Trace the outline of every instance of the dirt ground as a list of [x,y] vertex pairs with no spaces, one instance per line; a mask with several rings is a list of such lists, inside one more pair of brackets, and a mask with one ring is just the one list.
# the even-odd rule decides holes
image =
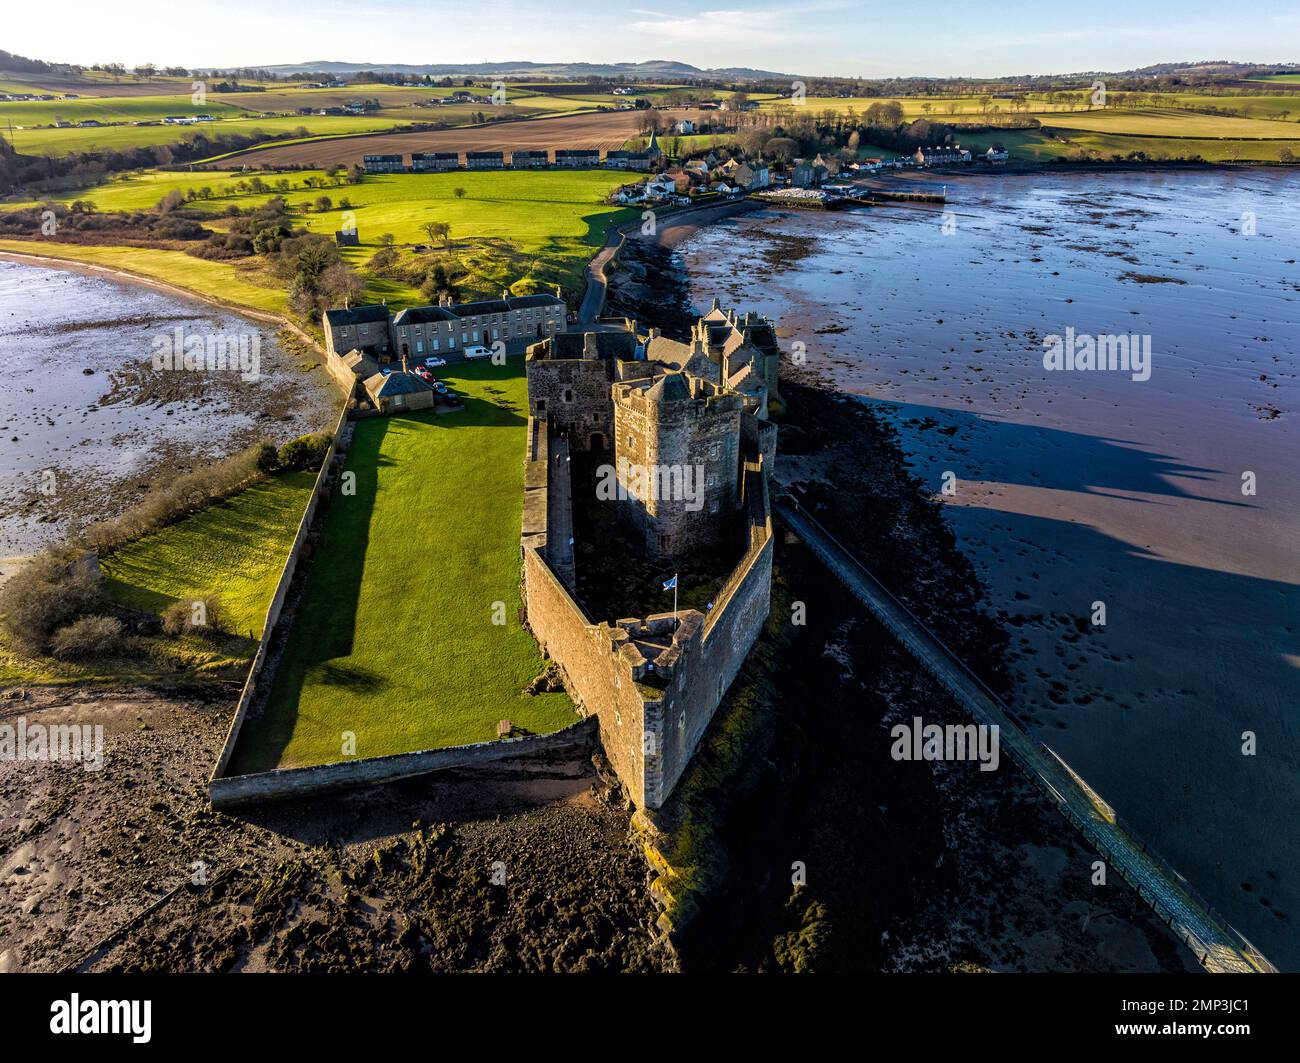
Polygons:
[[[500,151],[556,149],[619,149],[626,140],[639,134],[643,114],[630,110],[495,123],[491,125],[422,132],[372,135],[331,139],[256,150],[237,156],[237,165],[254,167],[360,165],[363,155],[372,154],[447,151]],[[671,112],[674,120],[701,118],[696,111]],[[214,165],[228,168],[231,160],[226,159]]]
[[465,971],[662,970],[674,962],[653,937],[644,861],[628,841],[626,808],[588,760],[513,766],[469,779],[449,774],[344,795],[268,806],[240,816],[211,811],[204,785],[226,732],[236,691],[217,689],[204,693],[43,689],[0,692],[0,723],[103,723],[106,765],[96,773],[74,764],[0,763],[0,972],[73,970],[252,971],[400,970]]

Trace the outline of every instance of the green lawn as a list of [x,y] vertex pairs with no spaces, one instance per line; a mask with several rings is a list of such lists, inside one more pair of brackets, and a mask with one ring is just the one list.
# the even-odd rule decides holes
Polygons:
[[287,292],[281,287],[273,287],[273,279],[260,273],[260,262],[234,264],[197,258],[182,251],[106,245],[85,245],[33,240],[0,239],[0,250],[87,263],[138,274],[237,305],[284,315],[288,307]]
[[[398,246],[429,242],[419,227],[430,220],[449,223],[453,247],[436,253],[453,257],[465,273],[465,297],[497,295],[503,287],[526,294],[558,284],[580,291],[583,266],[603,242],[607,226],[633,217],[633,211],[604,203],[612,189],[632,179],[626,174],[596,170],[554,170],[535,172],[462,172],[442,174],[369,175],[358,184],[308,190],[303,183],[307,176],[324,176],[318,171],[260,175],[271,184],[286,179],[293,188],[283,196],[294,209],[311,204],[324,193],[336,206],[326,212],[295,213],[295,224],[330,235],[345,222],[340,200],[350,201],[362,246],[342,250],[349,264],[364,269],[384,233],[392,233]],[[260,276],[260,258],[233,264],[201,260],[178,251],[81,246],[0,240],[0,248],[112,264],[257,308],[283,312],[287,299],[270,278]],[[149,210],[170,191],[209,187],[215,196],[188,206],[218,216],[234,205],[246,211],[280,193],[238,193],[233,186],[242,175],[228,171],[181,173],[151,171],[110,181],[99,187],[57,195],[60,201],[90,200],[102,211]],[[415,289],[377,277],[369,277],[367,297],[397,306],[422,305],[425,301]]]
[[[276,675],[264,716],[246,721],[231,766],[231,774],[338,761],[345,731],[356,735],[356,757],[368,757],[493,739],[501,718],[536,734],[554,731],[576,720],[567,694],[525,695],[522,688],[544,668],[540,650],[519,622],[520,534],[526,389],[520,360],[507,366],[469,365],[440,374],[469,397],[464,412],[438,417],[426,413],[358,421],[346,468],[356,474],[356,495],[334,498],[294,626]],[[504,603],[504,626],[492,623],[496,602]]]
[[178,523],[121,548],[101,561],[108,592],[118,601],[131,608],[159,614],[177,600],[220,598],[230,632],[255,639],[262,635],[262,623],[316,477],[316,471],[298,471],[274,477]]

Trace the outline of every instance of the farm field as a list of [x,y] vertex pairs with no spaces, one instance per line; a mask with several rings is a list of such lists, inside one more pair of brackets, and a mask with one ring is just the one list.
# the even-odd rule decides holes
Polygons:
[[210,138],[220,134],[245,135],[258,131],[290,137],[303,128],[312,136],[345,136],[387,129],[408,119],[361,116],[310,116],[235,118],[194,126],[138,126],[128,125],[82,128],[50,128],[14,130],[12,141],[17,150],[26,154],[66,154],[71,152],[158,146],[183,143],[201,132]]
[[[517,123],[504,123],[458,129],[396,134],[324,141],[314,141],[276,147],[260,147],[234,155],[240,165],[259,167],[352,165],[360,163],[363,155],[388,153],[408,155],[413,152],[484,150],[531,150],[565,148],[595,148],[605,151],[618,148],[626,139],[640,132],[643,116],[634,111],[613,111],[589,114],[577,114]],[[675,119],[699,117],[695,111],[665,112]]]
[[[1104,109],[1088,107],[1086,92],[1081,91],[1072,97],[1064,93],[1055,94],[1051,103],[1041,94],[1027,94],[1023,101],[1027,106],[1022,110],[1015,100],[993,96],[987,111],[980,96],[945,97],[941,96],[857,97],[808,97],[803,105],[795,107],[788,98],[757,98],[760,112],[799,113],[805,110],[817,116],[828,111],[843,115],[851,110],[861,116],[873,103],[899,102],[907,119],[927,118],[942,122],[979,120],[988,117],[1004,117],[1010,114],[1028,114],[1039,118],[1048,124],[1057,124],[1063,115],[1090,116],[1133,114],[1134,110],[1120,102]],[[1242,117],[1286,120],[1285,114],[1293,121],[1300,116],[1300,97],[1294,94],[1228,95],[1189,93],[1160,93],[1154,110],[1196,117],[1188,108],[1211,108],[1233,112]],[[1114,100],[1122,100],[1130,93],[1116,92]]]
[[[224,98],[213,96],[202,106],[192,104],[190,94],[170,96],[86,97],[74,100],[38,101],[0,101],[0,125],[13,125],[17,135],[19,126],[48,125],[58,121],[76,122],[90,120],[105,122],[157,121],[167,116],[205,114],[234,118],[247,117],[247,112],[243,108],[233,105]],[[170,132],[179,134],[174,127]]]
[[[90,200],[102,211],[149,210],[171,190],[210,187],[217,195],[188,205],[194,210],[220,215],[234,204],[244,211],[280,194],[294,207],[312,203],[324,192],[337,204],[332,210],[294,215],[296,224],[329,235],[342,226],[341,199],[349,199],[362,244],[342,249],[344,260],[362,269],[379,246],[379,236],[390,232],[398,246],[429,242],[420,226],[433,220],[450,224],[451,246],[436,250],[460,264],[466,287],[487,295],[508,288],[528,292],[557,284],[577,289],[585,262],[603,242],[608,225],[628,219],[631,211],[604,203],[610,191],[629,178],[603,170],[471,172],[367,176],[360,184],[308,190],[302,181],[318,172],[285,174],[293,189],[287,193],[223,193],[243,175],[229,171],[155,172],[121,178],[99,187],[55,197],[61,201]],[[240,263],[202,260],[182,251],[0,239],[0,249],[48,255],[125,269],[256,309],[284,314],[288,302],[281,283],[266,275],[256,260]],[[414,288],[371,276],[366,296],[398,305],[419,305],[425,301]]]
[[107,593],[128,608],[159,614],[176,601],[220,599],[227,630],[255,641],[261,637],[263,620],[316,477],[314,469],[277,475],[199,513],[123,547],[101,559]]
[[1289,150],[1300,158],[1300,140],[1238,140],[1131,136],[1080,130],[1062,130],[1059,136],[1051,139],[1038,130],[1011,130],[981,134],[962,144],[967,147],[982,147],[996,142],[1005,146],[1011,153],[1013,162],[1050,161],[1075,157],[1081,152],[1093,152],[1103,160],[1140,151],[1152,160],[1199,157],[1209,162],[1251,161],[1277,163],[1280,151]]
[[[203,105],[192,104],[188,80],[180,93],[171,82],[167,94],[138,92],[121,96],[85,95],[75,100],[27,101],[0,101],[0,125],[11,127],[13,144],[23,152],[60,154],[103,149],[120,149],[182,143],[195,127],[114,125],[102,128],[55,128],[55,123],[93,120],[106,123],[157,121],[168,115],[213,114],[220,120],[200,127],[210,136],[248,133],[256,129],[290,136],[304,126],[313,137],[376,132],[411,123],[441,123],[451,126],[472,124],[476,115],[485,113],[497,118],[523,118],[596,109],[598,101],[542,94],[524,87],[507,86],[507,104],[461,103],[419,107],[428,101],[448,96],[456,89],[440,86],[405,87],[363,83],[343,88],[307,88],[291,84],[259,91],[225,93],[209,92]],[[358,100],[377,100],[381,109],[360,115],[297,114],[300,108],[335,108]],[[14,84],[12,91],[40,91],[41,86]],[[480,87],[472,91],[482,94],[491,91]]]
[[1200,139],[1223,138],[1238,139],[1293,139],[1300,136],[1300,125],[1278,121],[1211,115],[1179,110],[1107,110],[1101,111],[1067,113],[1041,116],[1043,123],[1054,127],[1129,135]]
[[80,76],[62,73],[45,73],[6,71],[0,78],[0,93],[41,93],[62,94],[70,92],[80,95],[115,96],[188,94],[191,90],[192,78],[169,77],[137,78],[132,74],[116,78],[103,72],[86,71]]
[[[358,421],[346,464],[357,476],[357,495],[335,498],[263,716],[246,721],[230,767],[231,774],[339,761],[343,731],[356,734],[356,756],[365,757],[490,740],[501,718],[535,734],[553,731],[577,720],[565,693],[528,696],[522,690],[545,666],[537,645],[519,623],[519,531],[522,507],[525,382],[519,360],[506,366],[468,365],[439,373],[467,397],[465,411],[440,417],[428,413]],[[504,606],[505,624],[493,624],[493,611]]]

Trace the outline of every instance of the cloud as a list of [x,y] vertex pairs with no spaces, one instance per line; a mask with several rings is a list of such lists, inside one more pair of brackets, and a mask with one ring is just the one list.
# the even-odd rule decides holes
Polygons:
[[721,54],[730,52],[737,45],[777,46],[812,40],[816,35],[813,28],[817,15],[862,7],[861,0],[813,0],[796,4],[785,3],[775,8],[728,8],[700,11],[679,15],[646,9],[633,9],[634,13],[650,17],[633,22],[630,27],[639,34],[663,44],[687,44],[710,47]]

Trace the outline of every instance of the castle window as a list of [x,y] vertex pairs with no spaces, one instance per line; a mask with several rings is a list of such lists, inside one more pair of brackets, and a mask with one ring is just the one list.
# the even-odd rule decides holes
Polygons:
[[546,411],[546,399],[537,399],[535,406],[537,415],[544,414]]
[[709,458],[712,460],[716,460],[719,456],[719,447],[716,443],[709,446]]
[[574,400],[574,394],[572,389],[566,388],[562,394],[563,401],[566,403],[572,403]]

